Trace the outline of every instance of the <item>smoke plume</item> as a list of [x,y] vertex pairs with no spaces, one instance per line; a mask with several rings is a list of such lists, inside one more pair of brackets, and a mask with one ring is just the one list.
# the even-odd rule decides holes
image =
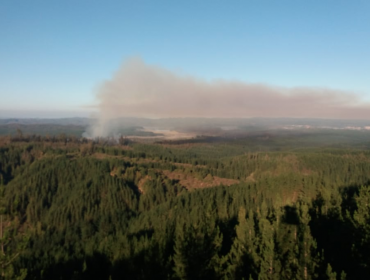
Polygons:
[[291,88],[277,87],[268,85],[218,80],[210,82],[190,76],[180,75],[158,67],[145,64],[141,59],[135,58],[125,62],[112,78],[101,85],[97,95],[99,110],[99,119],[92,132],[92,136],[106,136],[109,132],[109,124],[110,120],[122,117],[145,117],[149,118],[178,117],[216,117],[220,118],[277,117],[316,118],[363,119],[370,119],[370,104],[362,102],[359,96],[349,92],[322,88],[315,88],[303,87]]

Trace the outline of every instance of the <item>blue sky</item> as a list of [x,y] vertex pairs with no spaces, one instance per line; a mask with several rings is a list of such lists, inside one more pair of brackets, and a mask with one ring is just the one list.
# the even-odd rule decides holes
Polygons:
[[152,64],[181,73],[209,80],[220,79],[290,87],[304,86],[337,89],[358,93],[366,100],[370,100],[370,1],[330,0],[299,0],[207,1],[121,1],[73,0],[33,1],[0,0],[0,117],[14,116],[25,117],[87,116],[93,109],[88,106],[96,104],[95,95],[100,85],[114,74],[125,60],[133,56],[139,56],[148,64]]

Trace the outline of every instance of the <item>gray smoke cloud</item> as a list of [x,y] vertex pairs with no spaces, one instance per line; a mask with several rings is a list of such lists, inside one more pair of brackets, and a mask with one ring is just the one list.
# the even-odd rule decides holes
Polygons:
[[178,74],[156,66],[148,65],[138,58],[132,58],[124,63],[111,79],[103,83],[99,89],[97,94],[99,113],[97,124],[93,127],[91,132],[92,136],[105,136],[109,134],[111,120],[123,117],[165,118],[172,117],[215,117],[220,118],[277,117],[315,118],[366,119],[370,119],[370,104],[362,102],[360,96],[350,92],[321,88],[299,87],[293,88],[279,87],[262,84],[242,83],[244,82],[217,80],[210,82],[197,78]]

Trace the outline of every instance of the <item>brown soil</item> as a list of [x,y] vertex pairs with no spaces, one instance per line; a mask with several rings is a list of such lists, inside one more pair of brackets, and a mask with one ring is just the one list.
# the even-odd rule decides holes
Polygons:
[[247,183],[249,180],[251,182],[255,182],[256,181],[254,177],[254,172],[252,172],[246,179]]
[[207,188],[217,186],[222,184],[225,185],[229,186],[233,184],[239,183],[239,181],[237,180],[232,179],[222,178],[215,176],[207,175],[207,177],[203,179],[199,179],[189,174],[186,174],[178,171],[174,171],[172,172],[168,170],[164,170],[163,173],[165,175],[170,179],[174,180],[178,180],[180,184],[188,190],[200,188]]
[[143,178],[142,177],[138,183],[138,188],[139,192],[143,194],[144,192],[143,187],[145,183],[147,180],[151,180],[152,178],[151,176],[147,175]]

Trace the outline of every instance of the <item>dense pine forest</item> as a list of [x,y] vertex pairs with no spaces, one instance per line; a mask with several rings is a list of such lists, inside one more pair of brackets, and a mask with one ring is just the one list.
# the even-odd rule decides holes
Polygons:
[[230,279],[370,279],[370,138],[351,145],[333,141],[325,144],[316,142],[319,137],[258,137],[251,139],[230,139],[226,141],[199,138],[187,141],[168,141],[160,143],[139,143],[124,138],[89,140],[75,136],[26,136],[19,134],[0,137],[0,279]]

